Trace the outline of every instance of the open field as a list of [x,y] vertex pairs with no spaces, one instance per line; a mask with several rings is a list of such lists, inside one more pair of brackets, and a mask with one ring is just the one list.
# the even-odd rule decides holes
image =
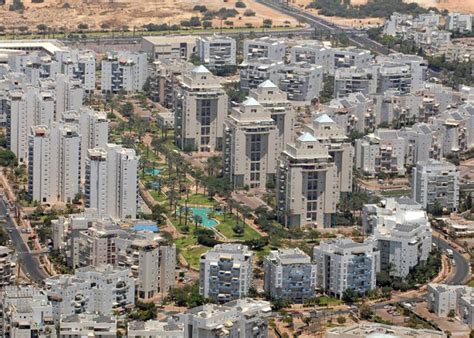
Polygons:
[[[0,6],[0,24],[8,29],[28,26],[33,32],[38,24],[44,24],[49,27],[62,28],[69,30],[75,30],[79,24],[87,24],[90,29],[100,29],[103,24],[116,30],[126,25],[130,29],[150,23],[159,24],[177,24],[193,16],[201,16],[198,12],[193,10],[195,5],[205,5],[209,11],[216,11],[223,7],[231,9],[235,7],[236,0],[209,0],[202,2],[195,0],[163,0],[113,1],[47,0],[40,4],[31,3],[30,0],[23,0],[25,10],[12,12],[8,10],[9,5]],[[243,27],[247,24],[251,24],[255,27],[261,26],[264,19],[272,19],[274,26],[294,26],[298,24],[295,19],[283,15],[251,0],[244,0],[247,8],[235,8],[240,13],[234,18],[229,18],[234,27]],[[251,17],[247,17],[242,14],[248,9],[253,10],[256,14]],[[213,25],[219,27],[222,22],[218,19],[213,19]]]

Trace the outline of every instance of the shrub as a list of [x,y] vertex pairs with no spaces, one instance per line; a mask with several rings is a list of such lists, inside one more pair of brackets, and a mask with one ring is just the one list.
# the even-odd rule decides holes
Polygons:
[[243,15],[248,17],[255,16],[256,14],[256,12],[250,9],[247,9],[243,14]]
[[235,7],[238,8],[246,8],[246,4],[242,1],[238,1],[235,3]]

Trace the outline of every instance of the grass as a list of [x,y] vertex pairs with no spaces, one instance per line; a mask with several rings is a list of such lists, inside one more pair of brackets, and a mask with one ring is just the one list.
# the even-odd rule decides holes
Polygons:
[[471,287],[474,287],[474,279],[471,279],[468,283],[467,285]]
[[192,248],[187,248],[181,251],[181,253],[191,267],[197,270],[199,270],[200,264],[200,258],[202,254],[210,250],[210,248],[204,246],[198,245],[200,246],[190,247]]
[[407,196],[411,196],[411,190],[409,189],[399,189],[397,190],[384,190],[380,192],[382,196],[393,197]]
[[259,233],[246,224],[244,224],[244,232],[242,235],[238,235],[234,232],[232,228],[234,227],[236,223],[234,218],[229,214],[228,214],[224,222],[224,215],[216,215],[215,217],[220,223],[214,228],[229,239],[240,240],[244,241],[248,240],[257,239],[261,237]]
[[161,204],[161,203],[165,203],[168,200],[166,196],[162,193],[161,194],[157,191],[153,190],[149,190],[149,192],[153,199]]
[[[190,195],[188,199],[188,204],[189,204],[212,206],[214,205],[214,201],[212,198],[211,201],[208,197],[208,195],[200,194],[192,194],[194,195]],[[180,203],[184,205],[186,200],[186,199],[184,196],[182,199],[181,197]]]
[[342,300],[335,298],[327,296],[322,296],[317,300],[319,300],[318,304],[321,306],[334,306],[339,305],[343,303]]

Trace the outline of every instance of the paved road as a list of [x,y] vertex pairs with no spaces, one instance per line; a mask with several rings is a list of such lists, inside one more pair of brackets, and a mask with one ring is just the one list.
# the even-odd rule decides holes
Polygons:
[[291,16],[316,28],[333,32],[337,34],[347,34],[349,40],[355,44],[379,54],[388,54],[388,50],[387,47],[369,38],[362,32],[356,31],[351,28],[347,28],[339,26],[319,17],[307,12],[304,10],[296,7],[288,6],[283,2],[276,0],[255,0],[258,2],[285,14]]
[[26,244],[21,237],[20,231],[16,227],[16,225],[11,218],[8,212],[9,207],[3,198],[0,198],[0,217],[4,218],[6,222],[4,226],[9,235],[16,250],[17,255],[22,269],[25,273],[29,274],[31,279],[35,282],[41,284],[48,275],[41,266],[39,261],[36,255],[30,253]]
[[449,249],[453,249],[453,258],[456,264],[455,269],[455,274],[447,279],[446,284],[453,285],[459,285],[465,283],[470,271],[470,264],[468,260],[460,253],[450,246],[448,242],[443,239],[437,237],[433,237],[433,241],[439,248],[444,250]]

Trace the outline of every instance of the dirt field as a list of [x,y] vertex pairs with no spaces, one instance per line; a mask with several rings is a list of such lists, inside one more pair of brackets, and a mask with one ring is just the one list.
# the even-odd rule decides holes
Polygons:
[[412,0],[409,2],[415,2],[422,6],[427,7],[435,7],[441,10],[446,9],[451,12],[467,12],[474,13],[474,1],[470,0]]
[[[236,0],[208,0],[204,1],[192,0],[143,0],[133,1],[129,0],[93,1],[69,0],[46,0],[41,4],[33,4],[28,0],[23,0],[25,7],[23,13],[8,11],[8,5],[0,6],[0,24],[8,29],[27,25],[34,32],[38,24],[45,24],[50,27],[65,27],[70,30],[77,28],[78,24],[83,23],[94,29],[100,29],[101,24],[107,24],[112,28],[118,29],[125,25],[131,29],[135,26],[138,27],[150,23],[160,24],[165,23],[176,24],[193,16],[199,16],[198,12],[193,11],[194,5],[204,5],[210,10],[217,10],[223,7],[234,8]],[[246,4],[247,8],[235,8],[240,13],[237,17],[228,19],[233,21],[235,27],[242,27],[249,23],[256,27],[260,27],[264,19],[272,19],[274,26],[297,26],[297,20],[287,17],[252,0],[243,0]],[[250,9],[256,12],[255,17],[248,17],[242,16],[246,9]],[[215,19],[213,23],[217,27],[221,26],[220,20]]]

